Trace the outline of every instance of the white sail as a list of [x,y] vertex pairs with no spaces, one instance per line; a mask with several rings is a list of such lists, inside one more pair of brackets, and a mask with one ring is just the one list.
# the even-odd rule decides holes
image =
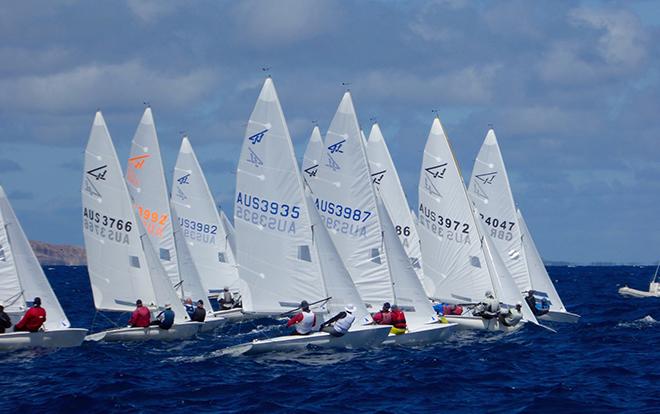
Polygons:
[[97,111],[85,152],[84,171],[82,185],[83,228],[88,270],[95,306],[98,310],[121,311],[134,310],[135,300],[140,298],[146,306],[156,306],[156,300],[139,233],[139,228],[117,155],[101,112]]
[[303,178],[306,182],[315,178],[317,174],[317,172],[321,159],[323,151],[323,143],[320,131],[317,125],[313,129],[313,130],[307,145],[303,158],[302,172]]
[[529,274],[531,281],[531,287],[541,295],[546,295],[550,303],[550,309],[554,311],[565,312],[567,311],[558,294],[548,274],[544,264],[523,218],[522,214],[519,209],[517,213],[522,235],[522,242],[524,255],[528,266]]
[[350,93],[346,91],[332,121],[325,139],[325,146],[317,174],[316,179],[309,181],[317,208],[362,298],[370,309],[380,308],[383,301],[395,302],[395,298],[384,249],[382,243],[382,234],[364,145]]
[[[233,252],[234,258],[236,257],[236,241],[235,229],[229,218],[226,215],[223,210],[220,210],[221,222],[222,220],[224,230],[227,236],[227,240],[229,244],[231,251]],[[235,259],[234,260],[234,265],[236,266]]]
[[302,188],[302,182],[286,122],[272,80],[267,77],[249,120],[238,165],[234,217],[237,239],[237,260],[239,264],[239,276],[248,286],[242,293],[244,311],[271,314],[277,314],[298,306],[301,300],[315,302],[325,298],[325,288],[315,251],[312,247],[313,237]]
[[177,250],[179,267],[181,273],[183,277],[182,281],[183,297],[192,299],[195,303],[199,300],[203,301],[207,314],[213,315],[213,309],[208,298],[208,289],[204,284],[192,255],[191,250],[196,246],[185,237],[177,214],[173,206],[172,213],[173,225],[175,244]]
[[510,186],[507,173],[497,141],[494,130],[490,129],[476,158],[469,186],[469,193],[480,214],[487,235],[491,238],[495,247],[521,292],[530,289],[530,279],[526,259],[522,252],[522,243],[521,230],[518,220],[515,205]]
[[23,312],[32,304],[32,300],[36,297],[41,297],[42,305],[47,311],[47,319],[44,325],[46,330],[56,330],[70,327],[70,324],[35,255],[2,187],[0,187],[0,300],[5,306],[5,311],[9,313]]
[[396,299],[396,304],[405,311],[408,324],[411,329],[432,322],[437,322],[436,314],[412,265],[398,237],[393,223],[381,197],[378,197],[377,204],[379,216],[382,223],[383,233],[383,240]]
[[351,277],[333,243],[327,230],[321,220],[319,213],[313,205],[312,196],[307,196],[307,210],[310,215],[314,239],[314,246],[318,255],[321,269],[325,283],[327,296],[332,298],[327,305],[330,314],[334,315],[344,310],[345,306],[351,304],[355,306],[356,310],[354,313],[356,320],[364,324],[368,324],[373,322],[371,315],[368,311],[359,295]]
[[173,286],[178,284],[181,279],[177,262],[177,257],[173,233],[168,193],[157,136],[151,109],[147,107],[144,112],[134,136],[128,161],[126,177],[130,193],[134,203],[136,214],[141,220],[149,236],[151,242]]
[[424,273],[432,283],[431,296],[441,301],[473,303],[482,300],[486,291],[495,289],[482,247],[479,231],[460,171],[440,121],[437,117],[433,122],[424,152],[419,185],[418,227],[423,258]]
[[387,210],[394,224],[396,232],[415,271],[422,284],[430,286],[425,288],[427,295],[431,295],[430,287],[431,283],[426,281],[423,275],[420,242],[416,227],[416,219],[412,214],[405,194],[385,140],[378,124],[374,123],[367,142],[367,153],[370,166],[372,181],[378,189]]
[[[238,288],[238,273],[234,253],[226,229],[227,223],[223,222],[217,208],[200,165],[187,137],[183,137],[175,168],[172,183],[172,216],[176,232],[177,225],[181,227],[181,235],[189,247],[189,252],[202,280],[202,285],[211,293],[220,293],[225,286],[232,288]],[[178,265],[185,285],[185,281],[188,277],[181,264]],[[182,260],[179,254],[178,261]],[[178,253],[178,241],[176,245]]]

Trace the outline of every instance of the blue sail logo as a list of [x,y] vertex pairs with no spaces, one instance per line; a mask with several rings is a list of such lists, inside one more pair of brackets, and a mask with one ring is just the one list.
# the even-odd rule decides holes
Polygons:
[[251,148],[248,148],[249,152],[249,157],[246,161],[250,163],[257,167],[263,166],[263,162]]
[[342,141],[336,143],[329,146],[328,147],[328,151],[329,149],[330,153],[343,153],[342,146],[343,143],[347,141],[346,140],[342,140]]
[[184,184],[190,184],[189,179],[189,178],[191,174],[189,173],[177,179],[178,183],[183,185]]
[[257,133],[247,138],[253,145],[255,145],[261,142],[265,135],[268,130],[269,129],[264,129],[264,130]]

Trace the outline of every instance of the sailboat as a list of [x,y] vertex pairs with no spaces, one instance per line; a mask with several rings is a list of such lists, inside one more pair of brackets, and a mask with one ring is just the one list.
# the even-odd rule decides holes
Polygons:
[[[223,221],[217,209],[204,175],[188,137],[183,137],[174,171],[171,201],[172,213],[176,213],[178,219],[173,219],[175,228],[180,227],[180,232],[186,243],[194,265],[198,272],[202,285],[206,290],[208,295],[215,296],[223,292],[224,287],[228,287],[236,295],[238,291],[238,272],[234,252],[230,240],[230,225],[227,221]],[[240,308],[217,311],[216,315],[226,317],[242,317]]]
[[190,337],[196,334],[202,324],[198,322],[191,322],[148,238],[142,222],[137,220],[118,158],[104,119],[100,111],[95,116],[85,152],[84,169],[82,180],[83,229],[89,275],[96,309],[100,311],[131,312],[138,298],[153,312],[157,312],[169,303],[175,312],[175,324],[167,331],[154,326],[143,328],[126,327],[107,330],[86,336],[86,340],[97,341],[134,341],[154,339],[172,340]]
[[346,91],[325,137],[323,152],[316,179],[308,181],[313,192],[315,205],[367,308],[375,312],[385,302],[400,305],[405,312],[408,323],[407,333],[400,335],[392,335],[387,339],[400,344],[433,342],[444,339],[455,328],[455,324],[440,324],[400,242],[389,217],[384,208],[380,208],[375,189],[372,183],[368,161],[350,92]]
[[32,304],[33,298],[37,297],[41,298],[43,306],[47,313],[42,332],[7,332],[0,335],[0,350],[6,350],[33,347],[70,347],[79,346],[87,333],[87,329],[72,328],[35,255],[6,195],[3,189],[0,185],[0,303],[4,305],[5,311],[11,318],[14,324],[18,321]]
[[[192,271],[183,275],[179,260],[179,254],[175,237],[175,226],[181,224],[173,221],[167,187],[155,125],[151,108],[147,107],[144,112],[132,141],[131,152],[128,161],[126,180],[133,201],[137,216],[147,231],[149,241],[156,251],[159,260],[166,272],[170,281],[170,285],[174,287],[181,301],[190,297],[195,303],[198,299],[203,301],[207,314],[204,323],[204,331],[211,330],[225,323],[221,317],[214,316],[212,306],[209,300],[207,290],[203,287],[200,275],[192,265],[186,269]],[[178,234],[182,237],[185,229]],[[179,244],[185,241],[180,240]]]
[[516,208],[507,173],[494,130],[490,128],[476,159],[469,185],[469,195],[479,211],[481,220],[486,232],[510,273],[520,292],[532,292],[538,302],[543,301],[549,305],[549,311],[538,319],[559,322],[577,323],[579,315],[568,312],[561,300],[549,276],[519,209]]
[[[492,292],[503,308],[511,308],[521,303],[523,321],[538,323],[534,315],[527,305],[489,238],[483,236],[484,231],[471,203],[451,147],[438,117],[433,122],[425,148],[419,184],[419,194],[418,227],[422,249],[424,273],[432,282],[431,296],[435,301],[470,306],[480,302],[487,291]],[[487,319],[472,315],[472,309],[462,315],[445,315],[448,320],[467,328],[507,331],[521,327],[520,323],[513,327],[504,326],[497,318]]]
[[388,148],[378,123],[374,123],[370,132],[366,147],[373,183],[378,189],[387,210],[394,223],[395,230],[416,273],[427,293],[430,297],[430,291],[427,287],[431,282],[426,280],[423,274],[420,242],[416,227],[416,219],[412,213]]
[[303,184],[286,123],[272,79],[267,77],[249,120],[238,165],[234,216],[237,238],[237,257],[239,265],[239,276],[245,285],[243,296],[243,309],[244,313],[276,316],[290,313],[303,301],[320,304],[313,310],[319,320],[332,316],[349,304],[355,305],[356,321],[347,333],[339,338],[324,332],[315,332],[308,335],[288,335],[235,346],[232,350],[242,353],[254,353],[307,347],[311,345],[327,348],[359,348],[377,345],[385,339],[389,330],[367,324],[373,322],[321,223],[318,214],[305,196]]
[[623,296],[628,297],[640,298],[655,297],[660,297],[660,283],[658,280],[658,271],[660,268],[660,262],[657,267],[653,277],[650,282],[648,291],[643,291],[631,288],[627,286],[621,287],[618,292]]

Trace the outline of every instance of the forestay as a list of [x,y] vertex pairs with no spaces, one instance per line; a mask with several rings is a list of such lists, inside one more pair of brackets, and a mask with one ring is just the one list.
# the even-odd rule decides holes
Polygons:
[[367,143],[367,154],[370,166],[372,181],[378,189],[384,204],[394,224],[396,232],[414,269],[417,276],[424,285],[428,284],[429,288],[425,287],[427,295],[431,296],[430,283],[426,281],[423,275],[420,242],[416,227],[415,220],[412,214],[389,150],[378,124],[374,122]]
[[438,118],[435,118],[424,151],[419,187],[418,227],[423,257],[424,274],[432,281],[431,296],[436,299],[451,302],[473,303],[482,300],[485,292],[494,288],[482,246],[471,203],[468,198],[465,186],[446,135]]
[[558,294],[548,274],[544,264],[533,240],[520,210],[516,210],[522,235],[522,245],[525,258],[528,266],[531,283],[532,288],[540,294],[546,294],[550,303],[550,309],[556,311],[565,312],[567,311]]
[[178,285],[181,279],[177,262],[177,257],[173,235],[168,191],[163,168],[159,145],[151,109],[147,106],[132,141],[126,176],[130,193],[133,200],[136,212],[147,232],[151,242],[173,286]]
[[394,292],[390,278],[386,255],[382,243],[382,234],[364,145],[350,93],[346,91],[331,123],[325,139],[325,146],[318,169],[316,179],[309,182],[313,192],[315,205],[362,298],[366,303],[368,308],[375,309],[381,306],[383,301],[395,302]]
[[239,276],[247,285],[243,297],[243,309],[247,312],[277,314],[298,306],[301,300],[312,302],[324,299],[325,290],[316,252],[312,247],[313,238],[307,209],[304,198],[301,178],[283,113],[272,80],[267,77],[249,120],[238,165],[234,217],[237,239],[237,260],[239,264]]
[[400,242],[389,214],[380,196],[377,200],[377,207],[383,230],[383,240],[396,299],[396,304],[404,310],[409,328],[413,329],[427,323],[437,322],[436,315],[420,281],[417,276],[403,247]]
[[5,313],[21,313],[29,307],[35,297],[41,297],[42,305],[47,311],[47,319],[44,325],[46,330],[53,330],[71,327],[70,324],[37,259],[5,193],[4,189],[0,186],[0,301],[5,307]]
[[[172,194],[171,198],[174,228],[181,227],[180,234],[189,247],[189,253],[202,281],[202,285],[211,293],[220,293],[225,286],[232,288],[238,288],[238,272],[233,250],[230,243],[227,228],[228,222],[223,222],[217,208],[202,170],[188,138],[184,137],[182,141],[175,167],[172,183]],[[185,284],[187,273],[179,263],[181,274]],[[179,241],[177,240],[176,249],[179,254]],[[178,259],[182,260],[180,253]]]
[[82,184],[83,229],[88,269],[95,306],[98,310],[127,311],[134,309],[135,300],[140,298],[146,306],[155,306],[156,301],[139,233],[139,227],[136,223],[134,211],[117,156],[101,112],[97,111],[85,152],[84,169]]
[[525,256],[522,252],[522,245],[521,228],[518,221],[515,205],[510,186],[507,173],[494,131],[490,129],[476,158],[469,186],[469,193],[480,214],[485,230],[484,234],[489,236],[501,258],[518,287],[519,291],[527,291],[530,287],[530,279]]

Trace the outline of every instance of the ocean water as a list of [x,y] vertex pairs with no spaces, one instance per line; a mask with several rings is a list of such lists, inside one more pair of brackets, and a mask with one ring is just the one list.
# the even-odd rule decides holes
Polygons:
[[[322,412],[547,413],[607,412],[660,413],[660,299],[624,299],[616,293],[620,284],[645,289],[654,269],[634,267],[550,267],[549,272],[568,309],[583,316],[577,325],[555,325],[557,334],[530,326],[510,335],[480,332],[462,332],[445,343],[419,348],[393,347],[363,351],[317,351],[269,354],[258,356],[227,356],[217,352],[220,348],[284,332],[279,324],[265,319],[226,326],[217,332],[181,342],[156,342],[117,344],[85,343],[79,348],[52,350],[22,350],[0,354],[0,412],[15,413],[52,412],[118,413],[151,412]],[[111,325],[106,318],[95,314],[85,267],[56,267],[47,269],[48,276],[74,326],[98,329]]]

